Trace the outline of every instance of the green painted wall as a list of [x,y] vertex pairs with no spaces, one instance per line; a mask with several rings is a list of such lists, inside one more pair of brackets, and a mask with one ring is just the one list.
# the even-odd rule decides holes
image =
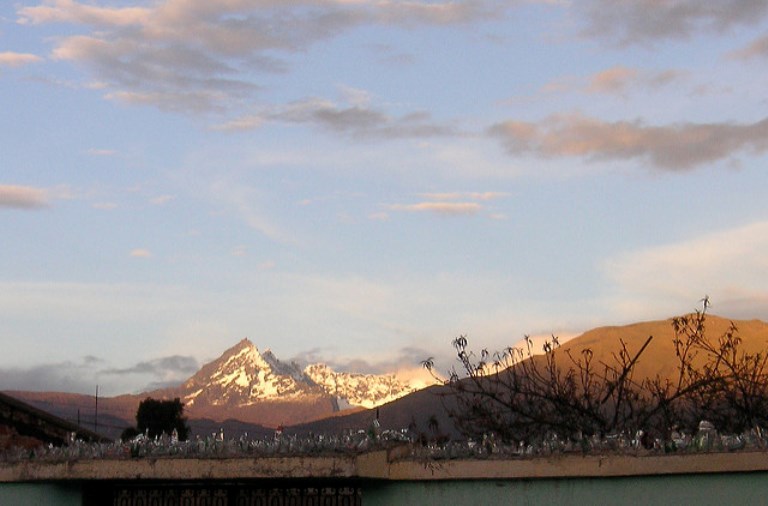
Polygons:
[[79,486],[44,483],[2,483],[0,486],[0,505],[5,506],[46,506],[48,505],[81,506],[82,502],[82,495]]
[[[586,479],[547,479],[506,481],[498,480],[461,480],[418,482],[367,482],[363,484],[363,506],[413,505],[422,506],[482,506],[490,504],[499,505],[609,505],[636,504],[660,506],[669,505],[719,506],[768,504],[768,473],[751,473],[710,475],[701,474],[691,475]],[[81,486],[50,483],[2,483],[0,487],[0,506],[43,506],[47,505],[82,506]]]
[[492,504],[497,505],[619,505],[623,504],[662,505],[729,506],[733,504],[744,505],[768,505],[768,473],[742,474],[654,476],[646,477],[587,479],[550,479],[507,481],[445,481],[423,482],[380,482],[363,486],[363,506],[384,506],[406,504],[421,506],[480,506]]

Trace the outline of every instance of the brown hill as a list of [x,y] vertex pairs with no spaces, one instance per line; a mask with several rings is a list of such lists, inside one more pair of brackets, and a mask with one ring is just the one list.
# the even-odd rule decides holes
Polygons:
[[[377,412],[383,428],[400,429],[415,427],[417,431],[428,434],[434,432],[434,421],[437,421],[437,432],[458,436],[443,404],[452,400],[444,395],[449,390],[443,386],[435,386],[414,393],[374,409],[356,411],[350,414],[333,413],[333,408],[323,397],[295,404],[277,399],[264,400],[245,406],[216,401],[192,403],[186,410],[194,433],[207,434],[217,425],[228,425],[227,434],[241,431],[256,434],[270,430],[253,426],[257,424],[266,426],[291,425],[289,432],[337,433],[346,430],[366,429],[370,426]],[[563,344],[559,353],[569,351],[577,357],[584,348],[592,349],[595,363],[613,363],[612,355],[618,351],[623,340],[630,354],[636,353],[651,335],[652,340],[636,364],[634,378],[673,375],[677,369],[673,343],[674,335],[672,319],[619,326],[609,326],[593,329]],[[94,428],[95,396],[53,392],[7,392],[13,396],[74,423],[79,419],[83,427]],[[123,428],[133,424],[139,402],[151,394],[157,397],[179,396],[182,391],[171,389],[135,395],[99,398],[97,432],[114,437],[118,436]],[[744,350],[752,352],[768,348],[768,323],[756,320],[734,321],[738,328]],[[707,335],[714,341],[728,329],[731,320],[708,314],[706,321]],[[436,364],[439,369],[448,369],[452,364]],[[239,428],[234,419],[244,423]]]
[[[619,352],[622,340],[632,356],[639,351],[649,336],[653,338],[637,362],[634,375],[635,380],[658,375],[671,378],[678,370],[673,341],[675,336],[671,318],[666,320],[644,322],[622,326],[609,326],[593,329],[563,344],[559,349],[560,353],[570,352],[574,357],[578,357],[583,349],[592,349],[594,363],[614,363],[613,354]],[[436,386],[412,394],[382,406],[378,409],[380,425],[385,429],[401,430],[415,424],[417,431],[429,435],[435,431],[430,428],[430,417],[438,423],[438,433],[454,436],[459,435],[445,409],[453,406],[450,396],[446,397],[448,387]],[[757,320],[739,321],[708,315],[706,319],[706,335],[715,342],[729,327],[732,321],[738,328],[743,350],[750,352],[768,349],[768,323]],[[376,409],[295,426],[289,429],[297,433],[315,432],[320,433],[329,433],[352,429],[367,429],[376,416]],[[436,364],[445,368],[453,364]]]
[[125,428],[134,424],[136,413],[140,399],[136,396],[100,397],[98,401],[98,415],[95,396],[71,393],[53,392],[18,391],[5,391],[10,396],[23,401],[41,410],[61,418],[69,422],[94,431],[110,438],[117,438]]
[[[118,439],[125,428],[135,425],[135,417],[139,402],[147,396],[124,396],[99,398],[98,416],[95,420],[95,397],[88,395],[52,392],[9,391],[4,393],[13,398],[19,399],[40,410],[60,418],[71,424],[89,430],[95,430],[99,434],[111,439]],[[273,429],[235,419],[194,417],[188,420],[190,428],[190,437],[200,436],[205,437],[223,430],[226,436],[236,438],[246,433],[253,437],[261,437],[275,433]]]
[[[666,320],[644,322],[623,326],[609,326],[593,329],[569,341],[560,347],[561,351],[570,351],[573,356],[577,356],[585,349],[592,349],[595,362],[613,363],[612,355],[620,349],[622,340],[627,346],[628,351],[633,355],[638,352],[649,336],[654,337],[639,359],[635,367],[634,377],[638,379],[657,376],[670,377],[676,373],[677,361],[673,341],[675,336],[671,318]],[[707,315],[705,325],[706,335],[714,342],[727,331],[732,321],[736,325],[742,340],[742,348],[749,352],[768,349],[768,323],[757,320],[740,321],[732,320],[712,315]]]

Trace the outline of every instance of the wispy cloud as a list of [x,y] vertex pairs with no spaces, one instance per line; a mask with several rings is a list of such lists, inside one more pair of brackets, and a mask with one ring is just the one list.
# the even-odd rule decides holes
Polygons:
[[131,250],[130,255],[131,257],[140,258],[148,258],[152,257],[152,254],[150,250],[142,248],[138,248]]
[[[110,367],[105,360],[92,356],[86,356],[81,359],[51,363],[47,363],[29,367],[5,368],[0,369],[0,382],[6,390],[45,391],[70,392],[93,394],[97,384],[104,395],[115,395],[130,393],[131,389],[138,391],[146,391],[159,386],[167,386],[179,383],[195,373],[200,366],[195,358],[188,356],[174,355],[140,362],[124,368]],[[126,385],[134,385],[126,390]],[[136,390],[135,385],[143,385]]]
[[223,179],[218,179],[212,183],[208,190],[212,199],[217,203],[233,211],[251,228],[275,241],[286,243],[295,243],[296,239],[287,231],[276,225],[269,217],[269,213],[262,208],[264,196],[256,189],[240,183]]
[[309,99],[304,101],[294,103],[271,115],[271,119],[291,123],[304,123],[316,125],[327,130],[356,137],[369,138],[419,138],[452,135],[457,134],[454,127],[436,122],[429,113],[422,111],[409,113],[401,116],[392,116],[378,109],[372,107],[367,103],[354,102],[347,104],[339,104],[325,99]]
[[602,71],[591,77],[588,89],[590,92],[610,93],[623,92],[629,85],[629,84],[636,80],[638,75],[638,70],[620,66]]
[[490,191],[486,192],[454,192],[432,193],[424,193],[419,195],[426,199],[442,201],[449,200],[453,200],[470,199],[484,201],[490,201],[506,197],[509,194],[502,192],[495,192]]
[[[678,307],[682,304],[691,305],[694,298],[708,294],[720,302],[718,312],[730,301],[742,300],[742,307],[756,308],[755,301],[768,299],[768,222],[756,222],[736,228],[712,232],[708,234],[675,243],[628,252],[605,261],[602,268],[608,279],[614,283],[618,294],[616,304],[630,309],[636,301],[647,305],[655,303],[668,311],[670,307]],[[763,305],[760,314],[753,314],[748,317],[768,317],[768,312]],[[730,304],[737,309],[738,304]]]
[[89,357],[79,361],[66,361],[54,363],[46,363],[29,367],[13,367],[0,369],[0,382],[5,390],[74,392],[79,393],[92,393],[97,383],[95,376],[97,364]]
[[384,109],[374,106],[372,98],[364,90],[343,89],[343,101],[338,102],[320,98],[310,98],[298,101],[282,106],[267,108],[260,112],[247,114],[213,126],[211,129],[225,131],[245,131],[260,128],[269,122],[311,125],[327,131],[360,139],[384,139],[425,138],[458,135],[458,131],[453,125],[437,121],[428,113],[424,111],[409,112],[398,116],[387,113]]
[[481,205],[476,202],[437,202],[432,201],[428,202],[422,202],[411,204],[398,204],[390,205],[389,209],[396,211],[415,212],[429,212],[446,215],[470,215],[475,214],[481,210]]
[[376,221],[385,222],[389,220],[389,214],[385,212],[376,212],[368,214],[368,218],[369,220]]
[[164,205],[176,199],[176,195],[169,195],[165,194],[167,195],[160,195],[156,197],[154,197],[149,201],[154,205]]
[[6,51],[4,52],[0,52],[0,67],[17,67],[42,61],[42,58],[34,54],[13,52]]
[[243,116],[229,120],[225,122],[217,124],[211,127],[212,130],[223,131],[247,131],[256,129],[262,126],[266,120],[263,116],[256,114],[252,114]]
[[577,114],[550,117],[538,123],[509,121],[494,125],[488,130],[489,134],[500,140],[510,155],[520,155],[530,153],[545,157],[584,157],[597,160],[642,160],[659,169],[674,171],[686,170],[731,158],[745,151],[764,153],[768,148],[768,119],[749,124],[719,123],[685,123],[662,126],[649,126],[638,120],[609,122]]
[[26,186],[12,185],[0,185],[0,208],[31,209],[45,208],[48,204],[48,192],[44,189]]
[[448,26],[496,18],[511,6],[494,0],[458,0],[448,3],[419,0],[408,2],[352,2],[344,0],[300,0],[296,2],[250,2],[242,0],[215,2],[203,0],[162,0],[145,7],[101,7],[72,0],[51,0],[41,5],[18,8],[18,22],[22,24],[64,23],[85,25],[90,33],[58,38],[52,55],[58,59],[78,62],[88,67],[97,81],[106,85],[108,97],[126,102],[151,105],[165,109],[194,113],[231,107],[243,101],[259,89],[258,74],[286,71],[286,63],[280,57],[305,50],[317,42],[330,39],[362,25],[417,26],[421,25]]
[[[485,192],[434,192],[424,193],[419,195],[424,201],[408,204],[393,204],[386,207],[393,211],[419,213],[426,212],[444,215],[474,215],[484,209],[482,202],[486,202],[506,197],[507,193],[489,191]],[[385,212],[383,219],[389,218]]]
[[682,77],[684,73],[676,70],[650,71],[622,66],[615,66],[592,75],[589,79],[585,89],[590,93],[613,94],[622,94],[634,88],[653,89],[670,84]]
[[419,347],[411,346],[405,346],[378,360],[369,360],[357,358],[346,358],[340,355],[336,349],[316,347],[299,353],[290,359],[302,366],[318,363],[326,364],[337,372],[346,372],[364,374],[391,374],[397,372],[402,379],[415,380],[421,382],[428,380],[428,375],[419,374],[420,362],[434,354],[435,350],[430,351]]
[[93,208],[105,211],[110,211],[115,209],[118,208],[118,204],[113,202],[97,202],[92,205]]
[[114,150],[108,149],[104,149],[92,148],[87,150],[87,154],[94,156],[105,156],[103,157],[113,156],[117,154],[118,153]]
[[550,99],[551,96],[569,93],[612,95],[625,96],[632,92],[651,92],[679,82],[689,74],[686,70],[672,69],[659,70],[618,65],[587,75],[571,75],[559,76],[553,80],[546,83],[534,94],[526,97],[514,97],[505,102],[512,104],[523,101],[532,101]]
[[715,2],[708,2],[697,0],[625,0],[621,1],[607,0],[585,0],[574,3],[574,9],[586,19],[587,27],[585,31],[590,36],[610,38],[624,44],[650,44],[662,39],[687,38],[705,32],[723,32],[744,25],[752,25],[768,17],[768,4],[761,0],[722,0]]
[[732,52],[728,56],[734,59],[747,60],[757,58],[768,58],[768,36],[763,36],[755,40],[745,47]]
[[165,379],[169,377],[184,379],[198,370],[199,365],[196,359],[190,356],[174,355],[141,362],[126,368],[111,368],[102,370],[101,373],[107,375],[119,375],[146,374]]

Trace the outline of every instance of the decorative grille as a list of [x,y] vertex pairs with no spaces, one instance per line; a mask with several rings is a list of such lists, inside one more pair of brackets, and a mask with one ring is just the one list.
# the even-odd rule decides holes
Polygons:
[[291,486],[279,487],[248,484],[213,484],[209,485],[191,484],[150,484],[120,484],[100,489],[98,498],[92,495],[90,502],[104,504],[107,496],[111,496],[113,506],[361,506],[361,491],[360,487],[340,486]]

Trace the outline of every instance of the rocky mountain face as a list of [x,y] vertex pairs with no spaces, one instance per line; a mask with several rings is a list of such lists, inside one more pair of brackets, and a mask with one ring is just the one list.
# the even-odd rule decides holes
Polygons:
[[[103,433],[115,436],[132,423],[139,403],[146,398],[167,399],[179,398],[185,405],[185,413],[193,427],[200,424],[204,427],[237,423],[254,424],[265,427],[285,426],[306,423],[359,409],[375,407],[416,390],[390,375],[370,375],[336,372],[324,364],[314,364],[304,368],[293,362],[281,362],[269,349],[262,352],[248,339],[244,339],[207,364],[180,386],[146,392],[136,395],[123,395],[98,399],[98,428]],[[95,399],[91,396],[53,392],[12,392],[13,396],[71,421],[79,420],[89,426],[96,425]]]
[[[133,421],[139,402],[149,396],[156,398],[180,398],[186,405],[185,411],[195,432],[196,425],[204,435],[225,426],[228,434],[246,430],[249,434],[269,433],[277,425],[292,426],[293,432],[331,433],[350,428],[364,428],[370,426],[374,416],[378,417],[382,428],[400,429],[411,426],[424,433],[459,434],[447,412],[453,401],[447,386],[434,386],[405,395],[415,389],[390,377],[336,372],[320,363],[303,368],[296,364],[281,362],[269,351],[260,352],[249,340],[243,340],[214,361],[206,365],[178,388],[98,399],[98,428],[95,419],[95,400],[92,396],[55,392],[6,392],[13,396],[70,421],[80,420],[84,426],[114,437]],[[622,326],[593,329],[567,342],[558,352],[579,356],[584,348],[592,351],[594,363],[611,363],[623,342],[633,352],[641,348],[650,335],[654,337],[637,363],[634,378],[667,377],[675,372],[674,334],[670,319]],[[755,320],[743,321],[733,320],[739,330],[743,349],[751,353],[764,352],[768,341],[768,323]],[[707,317],[707,334],[715,340],[730,328],[731,321],[711,315]],[[356,410],[340,410],[347,404],[361,407]],[[374,411],[366,411],[362,407],[377,407],[382,403],[387,403]]]
[[324,364],[313,364],[303,369],[296,363],[281,362],[269,349],[261,353],[249,339],[244,339],[214,360],[207,364],[179,387],[148,392],[149,396],[160,398],[181,398],[189,417],[223,420],[229,418],[268,425],[295,424],[330,416],[341,410],[357,407],[372,408],[411,393],[416,389],[390,375],[372,375],[336,372]]
[[394,375],[379,375],[336,372],[324,364],[314,364],[306,367],[303,372],[315,383],[323,388],[328,394],[336,396],[339,400],[353,406],[358,406],[370,409],[397,399],[417,390],[407,383],[399,381]]
[[286,401],[318,397],[327,395],[323,389],[317,387],[302,372],[299,367],[292,364],[285,364],[277,360],[269,350],[263,354],[248,340],[244,339],[216,360],[205,365],[194,375],[176,389],[171,389],[185,404],[188,410],[197,405],[226,406],[231,405],[247,406],[263,400]]

